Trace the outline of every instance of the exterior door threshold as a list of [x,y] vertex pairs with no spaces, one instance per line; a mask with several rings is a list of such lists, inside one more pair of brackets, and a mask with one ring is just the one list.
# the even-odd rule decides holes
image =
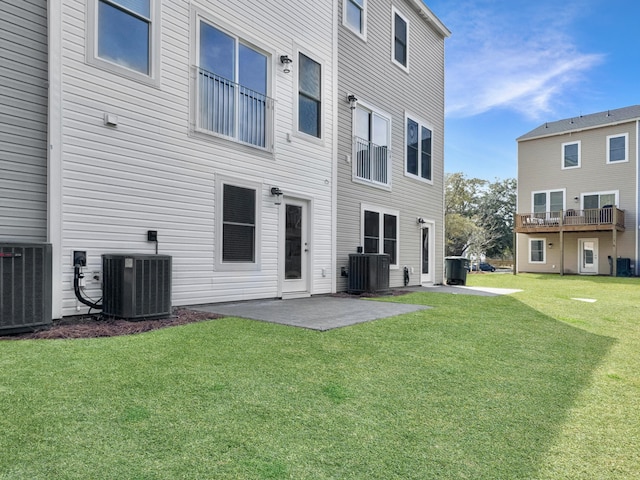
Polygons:
[[292,299],[302,298],[306,298],[311,296],[310,292],[283,292],[281,297],[283,300]]

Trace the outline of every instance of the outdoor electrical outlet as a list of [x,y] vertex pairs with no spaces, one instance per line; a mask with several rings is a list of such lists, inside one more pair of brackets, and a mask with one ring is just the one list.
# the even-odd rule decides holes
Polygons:
[[77,264],[81,267],[86,267],[87,263],[87,256],[86,251],[73,251],[73,262],[74,268]]

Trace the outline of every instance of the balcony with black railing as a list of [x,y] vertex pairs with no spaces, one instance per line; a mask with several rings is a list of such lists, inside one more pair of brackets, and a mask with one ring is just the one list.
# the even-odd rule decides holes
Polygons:
[[201,68],[197,68],[197,128],[201,131],[209,132],[245,144],[268,150],[272,150],[273,114],[273,99],[267,96]]
[[389,151],[387,146],[380,146],[359,137],[354,137],[355,149],[354,175],[357,179],[379,185],[389,186]]

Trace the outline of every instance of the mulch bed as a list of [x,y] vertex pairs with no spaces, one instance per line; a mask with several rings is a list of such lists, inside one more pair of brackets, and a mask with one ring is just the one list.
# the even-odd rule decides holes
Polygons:
[[[172,316],[167,318],[131,321],[122,319],[106,318],[98,314],[73,316],[54,321],[52,325],[39,328],[32,332],[19,333],[10,335],[0,336],[0,340],[43,339],[66,339],[107,337],[129,335],[175,326],[212,319],[222,318],[223,315],[195,311],[184,308],[174,308]],[[358,295],[354,295],[343,292],[332,294],[332,296],[350,298],[359,297],[375,297],[381,295],[365,293]],[[410,291],[392,290],[388,295],[395,296],[410,293]]]
[[158,329],[223,317],[217,314],[200,312],[182,308],[175,308],[171,317],[158,319],[132,321],[120,319],[105,318],[98,315],[87,315],[67,317],[60,320],[56,320],[49,326],[40,328],[35,331],[4,336],[0,336],[0,340],[41,339],[59,339],[92,338],[128,335],[146,332]]

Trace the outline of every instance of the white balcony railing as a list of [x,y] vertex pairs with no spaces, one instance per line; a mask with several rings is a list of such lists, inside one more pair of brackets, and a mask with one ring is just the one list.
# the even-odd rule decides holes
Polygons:
[[197,125],[199,129],[215,133],[239,142],[266,149],[271,151],[273,120],[273,99],[198,67],[197,72],[197,108],[198,116]]
[[388,147],[384,146],[380,146],[359,137],[354,137],[356,158],[354,168],[354,174],[358,179],[381,185],[389,185],[389,154]]

